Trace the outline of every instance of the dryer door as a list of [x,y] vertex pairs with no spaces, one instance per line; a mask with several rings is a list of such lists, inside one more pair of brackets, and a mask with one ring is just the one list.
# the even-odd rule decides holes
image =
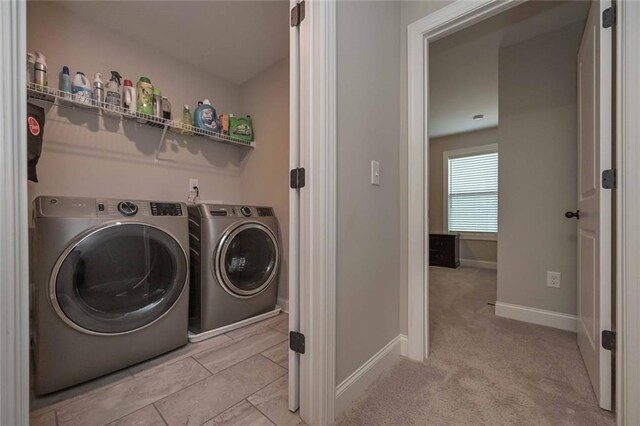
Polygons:
[[233,296],[244,298],[255,296],[267,288],[275,279],[277,275],[280,255],[276,237],[271,230],[262,224],[254,222],[246,222],[241,225],[225,233],[220,242],[214,261],[214,271],[223,288]]
[[93,334],[116,334],[134,331],[157,320],[172,308],[185,288],[188,276],[188,259],[183,249],[175,238],[160,229],[148,225],[136,223],[125,223],[106,226],[92,232],[82,238],[65,251],[54,268],[50,284],[50,296],[54,307],[62,319],[74,328]]

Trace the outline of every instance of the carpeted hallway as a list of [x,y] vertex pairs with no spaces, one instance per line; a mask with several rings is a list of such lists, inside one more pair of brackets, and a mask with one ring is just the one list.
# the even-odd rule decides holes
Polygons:
[[496,271],[470,268],[449,269],[431,267],[430,272],[430,313],[431,355],[424,363],[402,360],[368,389],[366,395],[339,418],[337,424],[344,425],[614,425],[614,415],[598,408],[573,333],[496,317],[493,307],[486,303],[496,301]]

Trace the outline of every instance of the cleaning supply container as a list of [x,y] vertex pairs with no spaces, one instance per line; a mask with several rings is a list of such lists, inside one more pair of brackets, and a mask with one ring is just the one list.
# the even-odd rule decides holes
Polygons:
[[168,98],[163,96],[162,99],[162,118],[167,120],[171,120],[171,104],[168,99]]
[[72,81],[69,73],[70,73],[68,66],[63,66],[62,73],[61,71],[60,78],[60,90],[64,92],[65,92],[65,97],[69,97],[72,92]]
[[229,136],[233,137],[233,138],[248,142],[252,142],[254,139],[254,135],[251,116],[248,115],[244,117],[237,117],[229,116]]
[[162,117],[162,96],[160,88],[154,87],[153,94],[153,115],[158,117]]
[[136,89],[134,88],[131,80],[125,79],[123,86],[123,91],[122,98],[123,96],[122,105],[127,112],[134,113],[136,112],[137,104],[136,93]]
[[116,71],[111,71],[111,79],[107,82],[106,87],[106,96],[105,101],[108,105],[113,106],[121,106],[121,92],[120,88],[121,84],[121,75]]
[[44,54],[39,51],[35,52],[34,78],[35,84],[43,88],[48,86],[48,78],[47,74],[48,68],[46,62],[46,58]]
[[143,76],[138,80],[136,87],[136,96],[137,112],[146,114],[153,115],[153,110],[154,88],[149,78]]
[[101,107],[105,100],[104,80],[103,79],[101,73],[95,73],[94,77],[93,88],[93,96],[95,105]]
[[82,71],[78,71],[74,77],[72,84],[72,89],[73,97],[74,101],[80,104],[91,105],[92,103],[93,95],[89,81]]
[[218,119],[216,111],[213,107],[208,99],[205,99],[202,104],[197,107],[194,113],[194,126],[201,129],[214,132],[219,132]]

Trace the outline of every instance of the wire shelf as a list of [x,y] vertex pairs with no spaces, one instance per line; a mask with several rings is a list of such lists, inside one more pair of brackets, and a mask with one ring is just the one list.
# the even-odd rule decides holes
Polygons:
[[27,89],[29,99],[35,99],[66,107],[76,107],[94,111],[98,114],[129,120],[135,120],[140,123],[163,129],[162,137],[156,155],[156,160],[164,142],[164,138],[168,129],[175,133],[187,136],[195,136],[204,137],[217,142],[250,148],[254,148],[256,142],[249,142],[238,139],[216,132],[199,128],[185,124],[177,120],[168,120],[161,117],[143,113],[130,111],[120,106],[106,103],[76,94],[71,94],[54,88],[41,86],[28,82]]

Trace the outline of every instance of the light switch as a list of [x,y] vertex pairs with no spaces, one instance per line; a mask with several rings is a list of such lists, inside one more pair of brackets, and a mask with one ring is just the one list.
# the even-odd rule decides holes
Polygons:
[[379,186],[380,184],[380,179],[379,162],[377,161],[373,161],[372,159],[371,164],[371,184],[374,185]]

